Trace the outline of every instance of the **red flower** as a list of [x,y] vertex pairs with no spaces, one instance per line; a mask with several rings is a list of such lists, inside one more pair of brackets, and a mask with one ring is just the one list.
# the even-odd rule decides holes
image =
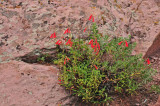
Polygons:
[[90,40],[89,44],[91,44],[91,47],[94,48],[95,46],[93,44],[93,40]]
[[[58,84],[62,84],[63,83],[58,83]],[[60,81],[61,82],[61,80],[57,80]]]
[[73,43],[73,41],[72,43],[70,38],[67,43],[66,44],[67,46],[69,43],[71,48]]
[[92,21],[93,23],[94,21],[94,16]]
[[97,42],[97,38],[95,43],[96,43],[95,51],[93,52],[96,52],[97,45],[98,47],[98,53],[97,51],[96,55],[99,53],[100,47],[99,43]]
[[[126,45],[124,46],[128,47],[128,44],[126,40],[125,43]],[[120,41],[122,42],[118,43],[118,45],[121,45],[123,41]]]
[[120,44],[124,41],[120,41],[122,42],[118,43],[118,45],[122,45]]
[[93,66],[97,69],[96,70],[98,69],[96,65]]
[[92,40],[88,43],[91,44],[91,48],[95,49],[94,52],[96,52],[97,50],[96,51],[98,45],[98,52],[95,54],[97,55],[99,53],[100,47],[99,43],[97,42],[97,38],[95,42],[96,45],[93,45],[93,40]]
[[67,56],[67,61],[70,60]]
[[89,20],[91,20],[92,16],[93,15],[90,15]]
[[49,37],[52,38],[56,38],[56,36],[55,32]]
[[58,45],[59,45],[63,42],[60,40],[59,40],[55,43]]
[[127,41],[125,41],[126,45],[127,48],[128,46],[128,45]]
[[67,56],[64,61],[64,64],[66,64],[66,58],[68,63],[69,59],[70,60]]
[[93,40],[90,40],[89,44],[93,44]]
[[70,33],[70,30],[68,28],[64,33],[64,34],[69,33]]
[[85,33],[86,29],[86,27],[84,31]]
[[58,45],[60,45],[62,41],[59,40],[55,43]]
[[98,54],[100,49],[100,45],[98,43],[98,49],[99,49],[97,53],[96,52],[96,56]]
[[[98,47],[95,45],[92,44],[91,47],[94,49],[95,46]],[[96,49],[96,48],[95,47],[95,49]]]
[[147,62],[148,66],[150,64],[150,60],[148,58]]
[[92,15],[89,17],[89,20],[91,20],[92,16],[93,18],[92,22],[94,22],[94,17]]

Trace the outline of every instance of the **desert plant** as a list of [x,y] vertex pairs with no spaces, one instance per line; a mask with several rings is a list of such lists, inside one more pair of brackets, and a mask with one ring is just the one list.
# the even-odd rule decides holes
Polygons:
[[[117,93],[126,94],[134,94],[140,88],[144,88],[145,84],[152,80],[152,75],[154,75],[156,71],[151,68],[151,65],[147,65],[141,55],[136,55],[132,56],[131,53],[134,48],[136,44],[130,42],[131,36],[128,38],[117,37],[109,40],[109,36],[105,35],[104,38],[98,31],[96,24],[94,23],[92,26],[91,32],[89,35],[88,39],[75,39],[69,38],[73,43],[70,49],[64,50],[57,54],[58,59],[53,62],[59,65],[61,70],[61,75],[60,73],[59,80],[61,81],[60,85],[64,86],[68,90],[72,91],[72,94],[79,96],[82,100],[86,102],[99,103],[103,103],[111,100],[111,94]],[[59,45],[56,47],[60,48]]]

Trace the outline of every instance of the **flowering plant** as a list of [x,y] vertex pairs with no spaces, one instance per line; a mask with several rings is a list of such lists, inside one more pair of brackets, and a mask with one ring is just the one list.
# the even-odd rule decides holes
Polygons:
[[[57,42],[57,48],[59,52],[57,55],[58,59],[53,62],[59,65],[61,69],[59,79],[61,81],[60,85],[65,86],[66,89],[70,90],[72,94],[77,96],[81,98],[84,102],[101,103],[105,103],[111,100],[112,95],[117,93],[126,94],[135,94],[139,88],[143,88],[147,82],[151,81],[153,76],[156,71],[152,69],[149,64],[147,65],[140,55],[131,56],[131,52],[136,44],[130,42],[131,36],[128,38],[115,38],[109,41],[109,36],[105,35],[104,37],[99,33],[97,27],[95,23],[93,23],[91,31],[87,39],[78,39],[68,38],[68,42],[63,46],[70,46],[69,50],[64,48],[65,49],[60,48],[60,44]],[[70,32],[68,29],[65,33]],[[125,47],[123,44],[125,41]]]

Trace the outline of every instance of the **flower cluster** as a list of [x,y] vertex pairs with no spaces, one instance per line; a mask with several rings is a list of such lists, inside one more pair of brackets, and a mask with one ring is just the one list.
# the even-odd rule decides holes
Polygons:
[[[51,34],[50,38],[56,38],[57,37],[55,32],[52,34]],[[70,38],[67,43],[66,44],[66,45],[70,44],[70,48],[72,46],[73,42],[72,43]],[[64,33],[65,34],[70,33],[70,29],[68,28],[67,28]],[[62,42],[63,41],[59,40],[56,42],[56,45],[60,45]],[[91,15],[90,14],[89,20],[93,19],[92,22],[94,22],[94,17]],[[85,33],[86,29],[86,27],[84,31]],[[63,38],[65,37],[60,37]]]
[[[97,52],[96,55],[98,54],[100,50],[100,46],[98,42],[97,43],[97,39],[95,39],[95,42],[93,42],[93,38],[92,40],[90,40],[89,44],[91,44],[91,48],[95,49],[94,52]],[[92,44],[94,43],[95,45]],[[98,47],[98,51],[97,49]]]
[[[131,37],[130,35],[129,38],[118,37],[114,39],[110,40],[108,35],[102,36],[98,33],[98,29],[95,23],[93,23],[91,31],[93,32],[88,36],[88,40],[76,38],[76,39],[69,38],[65,40],[66,44],[64,45],[70,46],[70,49],[64,50],[58,46],[56,47],[60,52],[56,54],[57,58],[54,60],[54,64],[58,64],[61,68],[59,78],[59,84],[67,89],[69,89],[72,94],[76,95],[86,102],[96,103],[100,104],[102,103],[106,103],[111,100],[111,98],[115,93],[128,94],[133,94],[137,92],[139,88],[146,85],[150,81],[153,74],[155,73],[153,69],[150,69],[150,65],[146,65],[140,55],[139,56],[135,55],[131,55],[131,51],[133,50],[136,45],[135,43],[130,43]],[[63,33],[65,34],[70,33],[69,28]],[[61,45],[61,40],[57,40],[57,45]],[[51,36],[51,38],[56,38],[55,32]],[[93,19],[94,20],[92,14],[89,18],[89,20]],[[150,64],[149,58],[146,63]],[[84,31],[85,32],[86,28]]]
[[[100,46],[98,42],[97,43],[97,39],[93,40],[92,38],[89,43],[91,46],[92,49],[93,47],[94,51],[95,53],[96,51],[96,56],[98,54],[100,50]],[[65,45],[69,45],[71,48],[73,43],[71,40],[71,37],[66,43]],[[128,47],[128,45],[127,41],[122,41],[117,44],[120,45],[124,42],[125,42],[125,46]],[[50,38],[56,38],[57,37],[55,32],[52,34],[51,34]],[[88,18],[89,22],[92,18],[92,22],[94,22],[94,18],[93,15],[90,15],[89,20]],[[65,34],[66,34],[70,33],[70,29],[68,28],[67,28],[64,33]],[[56,43],[56,45],[58,45],[62,44],[62,40],[58,40]],[[150,64],[149,58],[147,61],[148,64]],[[66,58],[64,61],[64,64],[66,64]],[[98,68],[94,65],[97,70]],[[84,31],[85,33],[86,29],[86,27]],[[67,57],[67,62],[69,60]],[[65,36],[61,37],[61,38],[65,38],[63,37]],[[66,39],[65,40],[66,42]]]
[[[126,45],[124,46],[128,47],[128,44],[126,40],[125,43]],[[122,42],[118,43],[118,45],[121,45],[123,41],[120,41]]]
[[[93,45],[93,40],[90,40],[92,41],[88,44],[91,44],[92,49],[93,48],[95,48],[95,52],[94,50],[95,53],[97,50],[96,51],[97,45],[98,47],[98,52],[97,52],[96,56],[97,55],[100,49],[100,47],[97,41],[97,38],[95,42],[96,45]],[[65,45],[70,45],[71,48],[73,43],[70,38]],[[51,34],[50,38],[56,38],[57,37],[55,32],[52,34]],[[68,28],[67,28],[64,33],[65,34],[66,34],[70,33],[70,29]],[[58,45],[62,44],[62,40],[58,40],[56,43],[56,45]],[[92,22],[94,22],[94,17],[91,15],[89,18],[89,20],[93,19]],[[66,64],[66,58],[68,62],[69,58],[66,57],[65,61],[64,59],[64,64]],[[85,33],[86,29],[86,27],[84,31]],[[65,36],[61,37],[61,38],[65,38],[63,37]],[[65,40],[66,42],[66,39]],[[96,68],[97,70],[97,67]]]

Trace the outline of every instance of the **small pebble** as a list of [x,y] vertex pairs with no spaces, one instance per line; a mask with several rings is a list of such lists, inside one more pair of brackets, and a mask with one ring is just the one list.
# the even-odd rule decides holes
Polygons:
[[32,92],[30,90],[29,94],[32,95]]

